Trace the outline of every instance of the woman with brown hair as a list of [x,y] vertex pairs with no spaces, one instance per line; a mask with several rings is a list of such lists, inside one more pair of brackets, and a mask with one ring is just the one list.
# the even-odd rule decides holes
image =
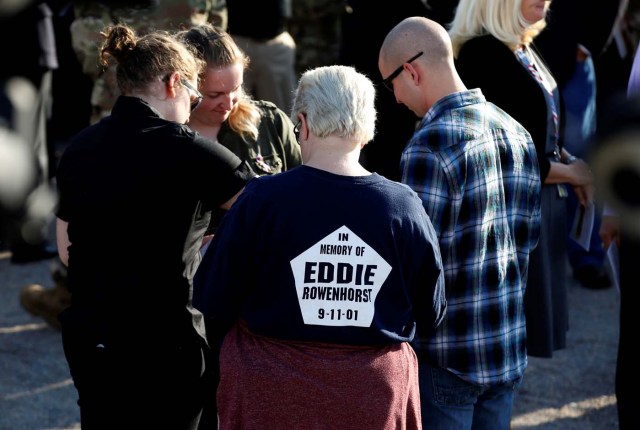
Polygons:
[[68,283],[72,303],[60,316],[64,351],[77,391],[83,429],[146,428],[197,429],[203,405],[206,386],[204,355],[207,345],[202,316],[191,304],[193,276],[200,260],[199,250],[214,207],[229,208],[254,174],[249,166],[224,147],[197,134],[185,124],[203,96],[197,91],[198,77],[203,65],[185,46],[166,33],[154,32],[139,38],[129,26],[117,25],[106,29],[100,56],[105,64],[112,60],[117,61],[116,76],[121,93],[109,115],[75,136],[61,157],[57,174],[60,197],[57,213],[57,242],[61,260],[68,265]]

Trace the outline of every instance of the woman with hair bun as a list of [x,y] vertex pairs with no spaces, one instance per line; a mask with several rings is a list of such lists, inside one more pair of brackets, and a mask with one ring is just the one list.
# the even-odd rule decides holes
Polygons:
[[139,38],[129,26],[116,25],[106,29],[100,55],[104,65],[115,59],[117,82],[121,93],[109,115],[74,137],[61,157],[57,174],[60,197],[57,213],[57,239],[60,258],[68,267],[68,284],[71,294],[71,305],[60,314],[64,351],[78,395],[82,428],[86,430],[124,428],[162,428],[193,430],[198,427],[207,388],[203,355],[208,346],[201,313],[191,305],[192,279],[200,260],[199,250],[213,209],[219,207],[228,209],[254,174],[250,167],[223,146],[194,132],[185,124],[202,98],[196,87],[203,64],[182,44],[165,32],[153,32]]

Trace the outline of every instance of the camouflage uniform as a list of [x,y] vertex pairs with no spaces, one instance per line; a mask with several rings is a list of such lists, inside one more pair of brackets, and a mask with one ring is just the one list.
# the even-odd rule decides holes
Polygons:
[[93,110],[91,121],[93,123],[108,115],[119,94],[115,76],[115,65],[103,70],[99,63],[99,52],[103,39],[100,33],[106,26],[116,23],[124,23],[130,26],[140,35],[155,30],[173,31],[208,22],[226,28],[225,0],[155,0],[144,6],[134,7],[124,2],[116,6],[98,2],[79,2],[75,4],[75,19],[70,28],[73,48],[83,68],[84,73],[91,77],[94,83],[91,99]]
[[[107,25],[117,22],[124,22],[130,25],[140,34],[153,29],[173,30],[208,21],[226,30],[227,26],[225,0],[154,0],[149,7],[116,7],[94,1],[80,2],[76,4],[76,19],[71,26],[72,44],[85,72],[95,82],[91,100],[93,108],[92,123],[109,114],[112,106],[119,93],[115,79],[113,67],[103,71],[99,63],[99,49],[103,41],[100,33]],[[340,18],[346,3],[342,0],[292,0],[292,18],[289,24],[289,31],[297,44],[296,63],[296,70],[298,74],[310,68],[337,63],[340,38]]]
[[289,23],[289,31],[296,42],[297,47],[296,70],[299,75],[308,69],[337,63],[340,38],[340,17],[345,7],[345,2],[341,0],[292,0],[292,17]]

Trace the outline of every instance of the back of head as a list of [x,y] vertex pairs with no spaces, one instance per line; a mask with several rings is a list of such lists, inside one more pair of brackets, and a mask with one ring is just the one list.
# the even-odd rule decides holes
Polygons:
[[187,80],[197,79],[203,67],[204,63],[196,58],[185,46],[166,32],[157,31],[138,37],[131,28],[123,24],[118,24],[107,28],[102,34],[106,38],[101,49],[101,63],[107,67],[112,57],[117,63],[116,72],[117,82],[120,90],[125,96],[135,91],[142,91],[152,82],[159,78],[163,78],[176,71]]
[[208,67],[223,67],[239,63],[243,65],[243,70],[249,65],[249,59],[236,44],[230,35],[223,30],[210,24],[202,24],[180,32],[177,34],[177,38],[193,49],[197,56],[206,62]]
[[373,139],[375,132],[376,111],[375,106],[375,89],[371,80],[350,66],[333,65],[320,67],[306,71],[300,78],[294,99],[291,116],[293,123],[297,122],[297,115],[301,113],[307,117],[310,130],[315,135],[321,138],[332,136],[354,139],[361,143],[367,143]]
[[452,66],[453,59],[450,39],[445,29],[439,23],[424,17],[409,17],[400,22],[388,33],[383,42],[380,52],[380,59],[387,64],[402,64],[415,55],[422,51],[421,61],[431,67]]
[[449,26],[449,32],[452,42],[454,54],[456,57],[461,47],[468,39],[483,35],[490,34],[513,49],[521,44],[528,45],[542,30],[546,25],[546,20],[542,20],[532,24],[526,21],[521,12],[521,6],[522,0],[460,0],[457,6],[453,20]]

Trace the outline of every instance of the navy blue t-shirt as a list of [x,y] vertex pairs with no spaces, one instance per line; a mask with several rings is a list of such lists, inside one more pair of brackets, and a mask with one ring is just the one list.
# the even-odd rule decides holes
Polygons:
[[223,335],[237,320],[243,320],[251,332],[280,339],[362,345],[388,344],[412,340],[417,322],[427,334],[440,322],[446,306],[438,241],[433,228],[418,196],[408,187],[375,174],[357,177],[341,176],[307,166],[301,166],[276,175],[253,180],[224,218],[194,277],[194,306],[208,318],[207,330]]

